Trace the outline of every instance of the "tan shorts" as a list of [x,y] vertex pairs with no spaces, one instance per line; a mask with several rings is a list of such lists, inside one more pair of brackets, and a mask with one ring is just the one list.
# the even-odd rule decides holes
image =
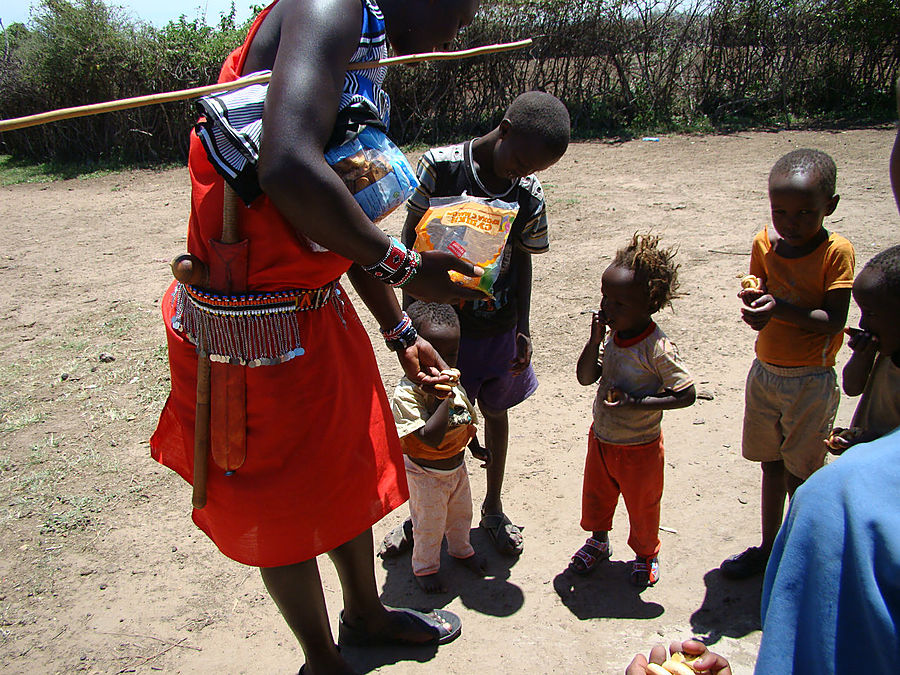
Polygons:
[[767,364],[755,358],[746,381],[742,447],[743,458],[758,462],[784,461],[786,469],[792,474],[804,480],[823,465],[827,449],[824,442],[831,430],[839,402],[839,392],[834,368],[817,366],[788,368]]

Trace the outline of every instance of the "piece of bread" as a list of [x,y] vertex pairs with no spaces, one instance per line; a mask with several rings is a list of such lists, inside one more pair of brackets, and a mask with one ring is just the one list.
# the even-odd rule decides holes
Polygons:
[[751,274],[749,274],[741,278],[741,285],[742,289],[749,290],[762,290],[762,282],[760,278]]

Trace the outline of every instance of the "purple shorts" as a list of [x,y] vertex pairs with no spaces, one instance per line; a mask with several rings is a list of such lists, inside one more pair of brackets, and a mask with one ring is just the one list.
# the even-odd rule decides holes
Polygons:
[[531,395],[539,387],[536,375],[531,364],[521,373],[516,375],[511,372],[511,363],[516,355],[516,328],[503,334],[482,338],[473,338],[461,337],[460,341],[457,368],[461,371],[460,380],[471,402],[478,401],[490,410],[505,410],[519,404]]

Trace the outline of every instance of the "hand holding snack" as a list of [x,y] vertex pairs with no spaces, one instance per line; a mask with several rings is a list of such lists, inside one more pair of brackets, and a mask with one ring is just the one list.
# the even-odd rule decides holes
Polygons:
[[435,395],[439,398],[446,398],[450,396],[454,387],[459,384],[460,371],[454,368],[448,368],[441,371],[439,375],[446,376],[449,378],[446,382],[441,382],[434,385]]
[[649,660],[641,654],[636,655],[626,670],[626,675],[669,675],[673,673],[684,675],[695,675],[699,673],[708,673],[712,675],[731,675],[732,671],[727,660],[720,655],[709,651],[704,643],[695,640],[688,640],[680,643],[676,642],[671,644],[669,649],[671,655],[667,660],[665,647],[656,646],[651,650]]
[[484,292],[471,288],[466,288],[453,282],[448,274],[451,270],[473,277],[480,277],[483,273],[483,269],[457,257],[450,253],[439,251],[426,251],[422,254],[422,262],[417,273],[402,289],[410,295],[425,302],[451,303],[461,300],[472,300],[484,297]]
[[614,386],[607,391],[603,404],[606,407],[618,407],[622,408],[636,405],[639,399],[632,396],[628,393]]
[[433,395],[447,394],[436,390],[436,385],[449,383],[451,377],[443,372],[448,370],[447,364],[430,343],[419,336],[414,344],[407,348],[396,352],[402,368],[407,377],[412,381],[417,384],[425,391]]
[[865,431],[862,427],[852,427],[848,428],[834,427],[831,432],[829,438],[825,440],[825,444],[832,454],[839,455],[852,446],[860,442]]
[[749,306],[754,301],[766,293],[763,281],[759,277],[749,274],[741,278],[741,290],[737,296],[742,299],[745,304]]
[[427,251],[444,251],[482,269],[482,275],[474,275],[460,269],[450,274],[452,280],[467,288],[479,290],[490,296],[493,284],[501,269],[506,244],[512,225],[518,212],[518,205],[498,200],[487,200],[464,195],[460,197],[434,198],[430,200],[430,207],[415,227],[416,235],[414,249],[424,255]]

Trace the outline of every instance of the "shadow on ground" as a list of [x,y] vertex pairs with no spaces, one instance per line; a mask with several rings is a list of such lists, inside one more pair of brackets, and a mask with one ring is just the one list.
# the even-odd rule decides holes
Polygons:
[[690,618],[693,633],[708,644],[715,644],[722,637],[741,638],[754,631],[761,629],[760,616],[760,602],[763,578],[761,575],[745,580],[738,581],[726,579],[718,569],[712,569],[704,575],[706,594],[701,607],[694,612]]
[[[387,572],[380,598],[385,605],[393,607],[409,607],[423,611],[445,607],[458,597],[464,606],[473,611],[496,617],[511,616],[524,605],[524,595],[520,587],[509,582],[510,571],[517,561],[517,557],[503,556],[495,551],[488,534],[478,527],[471,530],[471,542],[477,554],[487,558],[487,577],[481,578],[454,560],[446,551],[446,541],[442,549],[441,572],[448,589],[447,593],[427,594],[420,588],[412,575],[410,551],[380,561]],[[358,649],[348,647],[342,650],[348,662],[363,673],[402,661],[414,660],[423,663],[432,659],[436,653],[436,647],[394,647]]]
[[631,563],[623,561],[611,561],[603,563],[589,575],[579,575],[567,569],[556,576],[553,583],[555,589],[565,606],[580,620],[599,618],[622,618],[645,619],[655,618],[663,614],[664,607],[654,602],[645,602],[640,595],[644,590],[633,585],[629,582]]

